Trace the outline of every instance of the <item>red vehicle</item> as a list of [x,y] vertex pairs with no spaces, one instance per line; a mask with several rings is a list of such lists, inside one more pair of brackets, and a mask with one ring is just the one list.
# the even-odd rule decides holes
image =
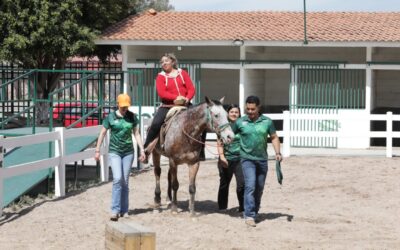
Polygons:
[[[64,127],[68,127],[77,121],[82,117],[82,106],[80,102],[71,102],[65,103],[56,104],[53,110],[53,119],[59,121]],[[85,119],[85,127],[90,126],[95,126],[99,125],[99,112],[95,111],[94,113]],[[97,103],[87,103],[84,115],[87,114],[97,107]],[[110,111],[110,108],[103,109],[103,114],[102,118],[106,117]],[[79,122],[72,127],[77,128],[83,127],[83,122]]]

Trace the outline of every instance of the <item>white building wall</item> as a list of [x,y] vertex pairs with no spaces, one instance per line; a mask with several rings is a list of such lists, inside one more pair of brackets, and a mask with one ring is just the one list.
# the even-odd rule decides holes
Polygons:
[[393,107],[400,108],[400,71],[388,70],[374,70],[375,82],[376,86],[375,99],[376,107]]
[[246,70],[245,71],[245,86],[246,86],[244,94],[244,98],[246,99],[249,95],[254,95],[259,97],[261,102],[261,105],[265,105],[266,98],[265,93],[265,78],[264,71],[266,70],[256,69],[248,69]]
[[290,70],[265,70],[264,73],[265,81],[265,85],[264,94],[266,101],[266,105],[270,106],[282,106],[289,105],[289,90],[290,74]]
[[238,60],[240,55],[239,54],[239,47],[229,46],[230,47],[218,46],[209,46],[205,47],[201,46],[180,46],[180,51],[178,46],[128,46],[128,63],[137,63],[136,59],[149,59],[156,60],[160,59],[163,54],[168,53],[174,53],[177,57],[178,61],[181,60],[193,60],[191,59],[200,60]]
[[232,70],[210,69],[202,69],[201,74],[201,85],[200,89],[201,97],[201,101],[203,101],[205,96],[207,96],[212,99],[218,99],[224,96],[226,97],[224,103],[238,103],[239,99],[239,70]]
[[372,57],[372,61],[383,62],[391,61],[400,62],[400,55],[399,48],[374,48],[373,50]]
[[347,48],[343,47],[339,48],[325,47],[264,47],[263,49],[259,48],[255,49],[248,49],[248,53],[246,55],[246,59],[251,60],[262,60],[281,61],[285,61],[289,60],[298,61],[306,60],[308,61],[312,60],[317,61],[344,61],[350,63],[365,63],[365,48]]

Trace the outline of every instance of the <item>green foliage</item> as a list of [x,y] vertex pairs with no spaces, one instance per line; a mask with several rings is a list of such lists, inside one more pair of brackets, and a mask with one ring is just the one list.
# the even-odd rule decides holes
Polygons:
[[93,42],[95,35],[89,28],[81,25],[77,22],[82,15],[82,13],[77,0],[59,0],[53,1],[33,0],[27,1],[5,0],[1,2],[0,23],[1,30],[0,35],[0,58],[4,60],[21,64],[26,68],[53,68],[54,64],[57,68],[61,68],[66,58],[83,52],[92,50],[94,46]]
[[173,6],[169,4],[169,0],[137,0],[139,1],[134,1],[135,3],[135,10],[136,12],[140,12],[147,9],[152,8],[156,10],[157,11],[170,10],[174,10],[174,8]]
[[[173,9],[168,0],[157,0],[153,1],[143,0],[68,0],[0,0],[0,60],[17,63],[25,68],[62,69],[67,59],[73,56],[98,56],[102,59],[106,59],[110,54],[119,52],[120,48],[116,46],[95,46],[94,40],[104,29],[138,11],[153,8],[157,10]],[[44,98],[55,88],[59,75],[55,74],[40,74],[38,80],[39,97]]]
[[[168,10],[173,9],[168,0],[43,0],[1,0],[0,5],[0,59],[20,64],[26,68],[61,68],[68,57],[79,55],[94,55],[96,51],[94,40],[104,29],[132,14],[151,8],[158,10]],[[112,52],[117,52],[116,48],[112,46],[99,46],[103,49],[99,52],[102,59]]]

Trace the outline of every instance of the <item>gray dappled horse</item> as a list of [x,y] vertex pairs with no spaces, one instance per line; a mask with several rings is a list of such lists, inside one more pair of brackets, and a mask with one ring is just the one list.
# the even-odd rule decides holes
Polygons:
[[168,185],[168,196],[171,202],[171,209],[173,213],[177,213],[177,192],[179,185],[177,174],[177,169],[178,165],[186,163],[189,168],[189,190],[190,196],[189,205],[189,209],[192,216],[195,214],[194,209],[196,186],[195,180],[199,167],[199,156],[202,148],[201,136],[204,130],[215,132],[221,139],[225,143],[230,143],[234,136],[227,118],[227,113],[222,106],[223,98],[219,101],[212,101],[206,97],[206,102],[193,106],[175,116],[165,136],[164,145],[162,149],[158,142],[152,154],[153,158],[154,170],[156,181],[155,196],[154,200],[156,209],[161,203],[160,174],[161,176],[160,160],[161,154],[169,158]]

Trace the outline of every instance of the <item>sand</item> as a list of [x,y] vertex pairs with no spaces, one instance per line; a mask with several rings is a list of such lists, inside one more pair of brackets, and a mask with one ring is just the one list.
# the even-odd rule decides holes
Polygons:
[[[257,227],[253,228],[246,226],[240,214],[236,212],[237,204],[234,178],[231,184],[229,208],[226,212],[218,212],[216,200],[219,178],[215,160],[202,162],[197,180],[196,209],[198,215],[194,218],[190,217],[188,211],[188,170],[186,166],[179,166],[180,189],[178,195],[180,213],[174,215],[167,209],[166,192],[166,175],[167,167],[163,165],[162,180],[162,192],[163,206],[161,211],[153,211],[152,206],[155,182],[152,170],[130,177],[130,219],[153,229],[156,233],[157,249],[293,249],[297,248],[314,249],[400,249],[400,158],[366,157],[302,157],[286,158],[282,164],[284,178],[282,187],[277,183],[274,167],[274,162],[270,161],[270,168],[262,201]],[[108,221],[111,190],[111,181],[84,190],[71,193],[62,199],[44,200],[15,213],[5,209],[5,214],[0,222],[0,249],[104,249],[105,225]]]

